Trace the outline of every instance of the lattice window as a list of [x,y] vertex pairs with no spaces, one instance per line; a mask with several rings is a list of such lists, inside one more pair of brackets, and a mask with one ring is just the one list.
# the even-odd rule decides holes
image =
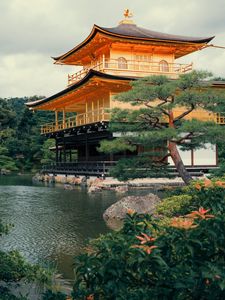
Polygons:
[[165,60],[163,60],[159,62],[159,68],[161,72],[169,72],[169,65],[167,61]]
[[124,57],[120,57],[119,59],[118,57],[118,68],[121,69],[127,69],[128,68],[127,61]]

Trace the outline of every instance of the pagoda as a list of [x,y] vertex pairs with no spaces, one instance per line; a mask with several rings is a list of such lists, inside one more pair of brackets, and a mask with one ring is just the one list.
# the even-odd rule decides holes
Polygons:
[[[115,138],[114,134],[107,129],[110,118],[109,110],[116,107],[125,108],[131,108],[128,104],[118,102],[113,98],[117,94],[130,89],[129,81],[151,75],[165,75],[172,79],[176,79],[181,74],[191,71],[193,67],[192,63],[188,64],[176,63],[177,59],[206,47],[213,37],[191,37],[161,33],[137,26],[132,19],[132,15],[129,10],[125,10],[123,19],[117,27],[107,28],[94,25],[91,32],[85,40],[67,52],[57,57],[53,57],[55,64],[62,65],[80,66],[80,70],[73,74],[68,75],[68,86],[63,90],[47,98],[27,103],[28,107],[33,110],[45,110],[55,112],[55,122],[46,124],[41,127],[41,134],[55,139],[56,165],[46,168],[46,172],[79,175],[94,175],[107,174],[108,168],[121,157],[135,154],[126,152],[116,155],[99,153],[97,149],[101,140]],[[198,113],[198,118],[209,120],[213,117],[207,112]]]

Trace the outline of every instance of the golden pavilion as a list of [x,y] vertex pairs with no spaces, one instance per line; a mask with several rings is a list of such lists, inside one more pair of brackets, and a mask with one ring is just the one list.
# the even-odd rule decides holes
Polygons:
[[[55,139],[56,165],[47,171],[54,173],[61,173],[77,175],[92,175],[107,174],[108,168],[122,156],[132,154],[124,153],[116,155],[108,155],[98,152],[97,148],[101,140],[114,138],[113,133],[108,130],[108,124],[110,120],[109,110],[116,107],[127,108],[128,104],[113,100],[116,94],[130,89],[129,82],[145,76],[154,75],[165,75],[172,79],[176,79],[181,74],[191,71],[193,67],[192,63],[186,64],[178,63],[177,59],[206,47],[213,37],[193,37],[167,34],[150,30],[137,26],[132,19],[132,13],[125,9],[124,18],[116,27],[108,28],[95,25],[86,39],[75,47],[62,55],[53,58],[56,65],[71,65],[71,68],[79,66],[80,70],[68,76],[68,84],[65,89],[47,98],[27,103],[28,107],[33,110],[43,110],[55,112],[55,122],[46,124],[41,127],[41,134]],[[193,153],[184,156],[184,162],[189,166],[202,165],[206,164],[201,160],[203,153],[196,154],[196,161],[193,160]],[[189,117],[210,120],[216,117],[206,112],[199,112],[193,111]],[[213,166],[217,165],[216,148],[211,153],[212,159],[207,162]],[[225,124],[224,118],[217,117],[216,122]]]

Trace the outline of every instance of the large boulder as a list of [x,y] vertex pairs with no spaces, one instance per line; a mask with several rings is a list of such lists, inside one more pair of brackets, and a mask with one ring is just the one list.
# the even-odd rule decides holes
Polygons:
[[156,206],[160,201],[160,198],[156,195],[151,193],[145,196],[128,196],[123,198],[109,207],[104,213],[103,216],[104,219],[110,228],[114,229],[118,229],[122,224],[121,220],[122,221],[125,217],[129,209],[130,210],[134,211],[140,214],[153,214]]

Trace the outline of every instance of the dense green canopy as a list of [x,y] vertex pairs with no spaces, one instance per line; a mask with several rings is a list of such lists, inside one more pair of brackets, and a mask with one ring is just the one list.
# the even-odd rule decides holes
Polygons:
[[44,123],[51,122],[53,119],[53,114],[50,112],[41,112],[41,111],[34,113],[25,107],[25,103],[29,101],[39,99],[36,96],[31,98],[20,98],[0,99],[0,170],[21,171],[21,172],[34,170],[40,167],[40,161],[49,156],[48,151],[44,145],[46,139],[40,135],[40,125]]
[[[111,174],[121,179],[125,179],[137,177],[158,176],[163,176],[168,168],[167,157],[171,157],[178,172],[187,184],[191,179],[190,175],[186,171],[179,153],[178,149],[186,150],[204,148],[206,143],[216,144],[221,143],[225,140],[225,127],[217,124],[213,121],[202,121],[198,119],[186,119],[195,109],[203,109],[211,114],[225,112],[225,90],[219,91],[212,87],[210,80],[211,74],[203,71],[194,71],[188,74],[181,75],[179,79],[175,80],[170,80],[165,76],[153,76],[144,78],[131,82],[132,89],[127,92],[117,95],[116,99],[122,102],[130,103],[138,109],[123,109],[117,108],[112,111],[111,131],[123,134],[120,137],[111,141],[104,141],[101,145],[100,150],[106,152],[115,152],[127,149],[130,151],[139,146],[143,147],[145,151],[134,158],[129,160],[121,160]],[[178,114],[175,114],[181,107],[185,109]]]

